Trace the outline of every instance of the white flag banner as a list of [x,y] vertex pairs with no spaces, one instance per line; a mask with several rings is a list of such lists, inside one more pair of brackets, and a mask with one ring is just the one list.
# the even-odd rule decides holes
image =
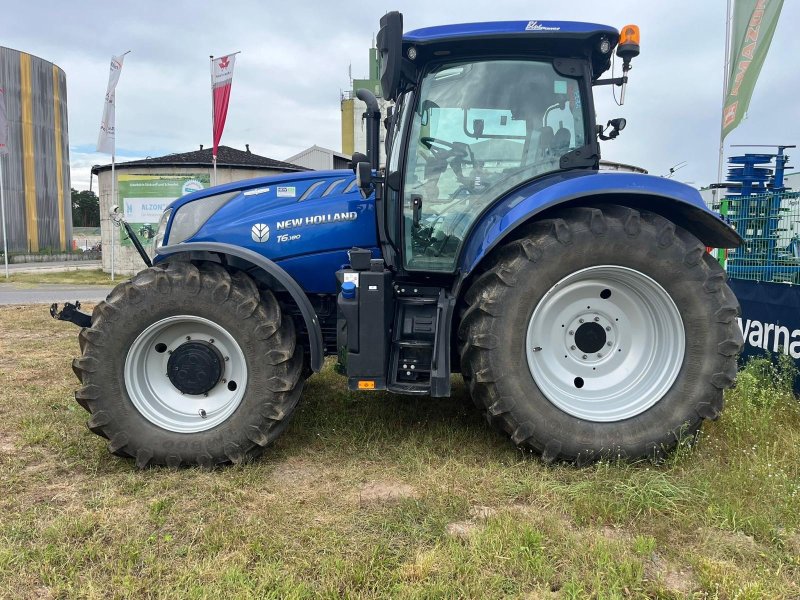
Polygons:
[[111,154],[115,154],[115,89],[119,80],[120,75],[123,64],[124,55],[119,56],[113,56],[111,60],[109,77],[102,120],[96,150],[100,152]]
[[5,94],[4,90],[0,87],[0,155],[6,154],[9,152],[7,144],[8,142],[8,127],[6,109]]

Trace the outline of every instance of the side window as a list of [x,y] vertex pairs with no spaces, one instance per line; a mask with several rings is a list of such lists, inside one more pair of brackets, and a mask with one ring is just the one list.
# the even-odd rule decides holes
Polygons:
[[[403,190],[403,253],[405,266],[410,270],[452,272],[462,244],[475,220],[493,202],[514,187],[543,174],[559,170],[561,156],[585,143],[586,135],[583,113],[583,89],[580,80],[562,76],[546,61],[498,59],[442,65],[424,77],[411,115]],[[405,110],[413,105],[408,101]]]

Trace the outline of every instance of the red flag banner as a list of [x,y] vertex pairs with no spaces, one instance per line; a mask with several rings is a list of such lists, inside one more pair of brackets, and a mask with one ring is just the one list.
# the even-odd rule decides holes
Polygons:
[[216,157],[219,144],[225,124],[228,108],[236,54],[232,54],[212,59],[211,64],[213,108],[213,156]]

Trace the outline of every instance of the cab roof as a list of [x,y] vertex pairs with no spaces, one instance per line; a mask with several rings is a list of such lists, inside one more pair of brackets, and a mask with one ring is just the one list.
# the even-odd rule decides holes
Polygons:
[[591,59],[593,80],[610,67],[612,50],[605,54],[601,54],[598,49],[601,38],[607,38],[613,51],[619,39],[619,32],[613,27],[592,23],[561,21],[531,21],[506,21],[456,24],[428,27],[405,32],[402,39],[403,54],[408,57],[408,50],[413,46],[416,50],[417,58],[413,62],[419,65],[437,58],[470,54],[493,55],[515,53],[533,53],[556,57],[585,57]]
[[402,42],[417,45],[460,40],[482,38],[500,39],[539,38],[543,36],[584,40],[604,34],[615,44],[620,33],[614,28],[609,26],[591,23],[563,21],[532,21],[506,21],[454,24],[421,28],[404,33]]

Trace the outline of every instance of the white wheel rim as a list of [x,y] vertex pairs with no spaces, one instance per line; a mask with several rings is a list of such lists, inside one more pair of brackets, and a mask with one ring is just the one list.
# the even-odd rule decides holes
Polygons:
[[[207,319],[190,315],[180,315],[163,319],[147,327],[134,341],[127,354],[124,370],[126,391],[135,408],[149,421],[166,430],[183,433],[193,433],[210,429],[227,420],[240,404],[247,386],[247,368],[243,352],[231,334],[221,326]],[[187,340],[210,342],[223,358],[221,378],[217,384],[205,394],[197,395],[183,394],[173,384],[167,375],[167,363],[172,352]]]
[[603,265],[580,270],[560,280],[541,299],[530,318],[526,339],[526,355],[530,372],[537,386],[549,401],[568,414],[588,421],[612,422],[631,418],[647,410],[662,398],[673,385],[681,369],[685,351],[685,331],[679,310],[670,296],[656,281],[641,272],[621,266]]

